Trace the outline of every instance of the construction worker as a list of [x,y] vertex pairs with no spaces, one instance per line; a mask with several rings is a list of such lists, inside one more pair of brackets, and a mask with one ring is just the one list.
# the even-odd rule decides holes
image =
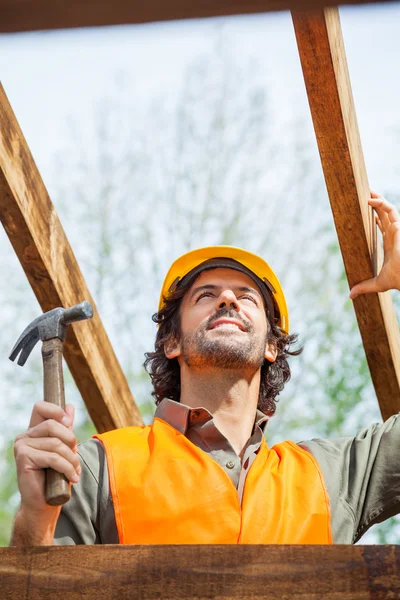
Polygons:
[[[12,543],[16,545],[118,543],[322,543],[355,543],[371,525],[400,512],[400,483],[398,460],[400,449],[400,424],[397,415],[361,431],[353,438],[308,441],[297,444],[287,441],[268,449],[264,434],[269,418],[275,413],[275,398],[291,375],[287,358],[300,352],[291,348],[297,337],[289,334],[289,317],[284,295],[276,275],[263,259],[239,248],[219,246],[193,250],[173,263],[164,281],[158,313],[153,317],[158,325],[154,352],[147,353],[145,364],[152,379],[157,406],[154,422],[151,426],[126,428],[99,435],[77,447],[72,429],[73,409],[68,405],[65,412],[50,403],[36,403],[28,430],[16,439],[15,448],[21,504],[16,516]],[[385,264],[379,276],[355,286],[350,296],[400,287],[400,217],[395,208],[373,192],[370,202],[378,214],[378,224],[384,236]],[[74,484],[72,498],[63,508],[47,506],[44,497],[44,470],[47,466],[60,471]]]

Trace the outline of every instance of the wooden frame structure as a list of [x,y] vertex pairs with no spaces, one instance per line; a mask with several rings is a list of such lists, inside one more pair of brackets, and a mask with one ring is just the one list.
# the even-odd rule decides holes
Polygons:
[[[400,597],[400,552],[398,547],[245,546],[175,546],[60,548],[0,549],[0,578],[7,598],[93,598],[93,587],[98,598],[227,598],[314,599],[380,599]],[[294,27],[324,173],[346,271],[350,286],[374,275],[379,264],[376,229],[368,203],[369,192],[337,8],[324,8],[324,0],[207,0],[130,3],[123,1],[53,2],[49,0],[0,0],[0,32],[111,24],[260,12],[292,8]],[[0,218],[43,310],[60,305],[70,305],[91,297],[55,211],[3,90],[0,94]],[[98,316],[83,329],[72,327],[66,346],[65,356],[98,431],[141,422],[141,417]],[[381,411],[384,418],[400,410],[400,339],[390,294],[359,296],[354,304],[366,354]]]

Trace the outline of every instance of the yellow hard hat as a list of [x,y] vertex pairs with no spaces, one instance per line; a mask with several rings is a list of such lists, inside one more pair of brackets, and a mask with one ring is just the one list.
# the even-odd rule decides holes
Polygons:
[[[221,245],[223,246],[210,246],[193,250],[181,256],[173,262],[165,278],[160,295],[159,310],[163,308],[165,301],[169,294],[174,291],[183,278],[194,270],[194,276],[206,269],[222,267],[235,268],[256,276],[262,282],[257,282],[262,291],[268,305],[273,305],[269,298],[273,297],[274,305],[272,312],[277,318],[277,325],[289,333],[289,318],[286,300],[279,281],[271,267],[259,256],[240,248]],[[222,263],[223,259],[229,259],[238,263],[237,267],[233,264]],[[202,268],[203,263],[208,263]]]

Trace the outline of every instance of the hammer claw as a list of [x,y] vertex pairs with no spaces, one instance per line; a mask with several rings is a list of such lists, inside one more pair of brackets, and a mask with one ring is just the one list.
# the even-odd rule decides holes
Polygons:
[[22,348],[22,350],[18,360],[18,365],[23,366],[28,358],[32,350],[38,341],[39,339],[39,335],[37,334],[32,334],[24,344]]
[[22,346],[22,343],[21,345],[17,343],[13,348],[9,356],[9,359],[12,361],[16,360],[15,359],[18,355],[21,350]]
[[17,360],[18,365],[23,366],[36,343],[39,341],[38,329],[31,331],[27,334],[23,333],[21,337],[18,339],[11,352],[9,358],[10,360],[14,361],[20,353],[18,361]]

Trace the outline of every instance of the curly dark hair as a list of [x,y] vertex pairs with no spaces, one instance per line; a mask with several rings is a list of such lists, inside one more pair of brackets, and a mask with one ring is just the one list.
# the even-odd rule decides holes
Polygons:
[[[155,343],[155,351],[145,353],[144,367],[150,376],[153,386],[152,395],[155,399],[157,406],[165,397],[179,402],[181,390],[180,381],[180,368],[177,358],[169,359],[165,356],[164,345],[171,340],[179,341],[181,334],[180,305],[183,298],[194,281],[189,281],[180,286],[165,299],[163,308],[152,316],[153,321],[159,325]],[[298,355],[303,351],[302,347],[291,351],[292,346],[298,342],[298,334],[287,335],[289,334],[271,321],[266,310],[269,325],[268,340],[277,350],[276,360],[272,363],[265,359],[261,367],[261,378],[258,405],[258,409],[270,416],[275,415],[277,397],[291,377],[290,368],[286,357]]]

